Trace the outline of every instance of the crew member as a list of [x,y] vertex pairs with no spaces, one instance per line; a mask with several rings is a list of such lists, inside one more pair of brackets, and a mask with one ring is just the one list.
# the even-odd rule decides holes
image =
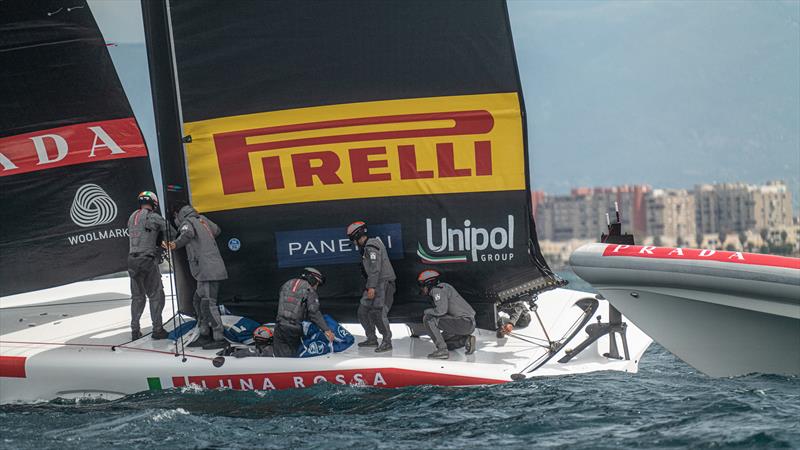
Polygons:
[[226,348],[222,355],[227,356],[233,356],[237,358],[250,357],[270,357],[274,356],[274,351],[273,347],[274,339],[273,332],[267,325],[262,325],[254,330],[253,335],[254,345],[245,347],[230,347]]
[[320,311],[317,291],[318,287],[324,284],[325,279],[321,272],[314,268],[306,267],[299,278],[292,279],[284,283],[280,290],[278,310],[273,340],[274,355],[278,357],[295,357],[303,336],[302,320],[310,320],[323,330],[330,343],[334,341],[334,335],[327,324]]
[[[362,257],[362,274],[365,279],[365,285],[357,313],[359,321],[366,332],[366,340],[358,344],[359,347],[376,347],[374,352],[384,352],[392,350],[391,335],[388,313],[393,303],[396,276],[384,244],[378,237],[368,238],[367,233],[367,225],[361,220],[348,225],[346,232],[348,237],[357,247]],[[376,334],[376,327],[382,336],[382,341],[379,346]]]
[[193,299],[193,305],[197,318],[200,333],[198,339],[188,345],[192,347],[201,346],[205,349],[222,348],[226,346],[227,342],[224,337],[224,331],[217,303],[220,282],[228,278],[226,268],[215,239],[222,232],[217,225],[206,217],[200,214],[190,205],[181,206],[175,216],[176,221],[179,225],[179,236],[167,245],[171,249],[186,247],[190,270],[197,283],[197,287]]
[[434,270],[425,270],[418,275],[417,281],[423,295],[429,295],[434,304],[433,308],[426,309],[423,313],[423,322],[436,347],[436,351],[428,355],[428,358],[439,359],[449,359],[449,350],[466,347],[465,354],[470,355],[476,350],[476,339],[472,334],[475,329],[475,311],[457,291],[452,285],[439,281],[440,273]]
[[513,331],[516,328],[525,328],[531,323],[531,315],[524,301],[519,301],[498,306],[498,312],[502,312],[508,315],[509,319],[500,319],[498,322],[497,338],[502,338]]
[[165,298],[160,271],[158,267],[161,250],[159,246],[160,240],[164,240],[168,226],[171,231],[171,236],[175,236],[176,232],[158,212],[158,199],[155,193],[148,191],[143,191],[138,196],[139,208],[131,214],[128,222],[129,244],[129,253],[127,262],[131,286],[131,336],[133,340],[141,338],[140,321],[146,302],[146,297],[149,298],[150,313],[152,322],[152,339],[164,339],[169,335],[163,328],[162,319],[162,312],[165,302]]

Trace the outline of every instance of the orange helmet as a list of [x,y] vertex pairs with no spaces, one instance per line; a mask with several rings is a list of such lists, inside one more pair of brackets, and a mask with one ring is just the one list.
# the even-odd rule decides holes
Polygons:
[[272,329],[265,325],[262,325],[255,329],[253,333],[253,337],[255,342],[261,344],[268,344],[272,343],[273,338],[273,334]]
[[429,288],[434,286],[439,283],[439,279],[441,275],[437,270],[428,269],[423,271],[418,275],[417,280],[418,285],[421,289],[427,287]]

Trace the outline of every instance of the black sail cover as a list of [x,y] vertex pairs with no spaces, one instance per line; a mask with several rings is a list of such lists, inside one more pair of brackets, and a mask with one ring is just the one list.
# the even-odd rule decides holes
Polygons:
[[125,270],[128,250],[127,217],[137,205],[136,194],[143,189],[155,189],[148,156],[140,131],[116,73],[104,40],[85,1],[10,0],[0,2],[0,166],[0,296],[40,289]]
[[533,236],[529,210],[527,163],[521,93],[506,5],[498,1],[408,1],[230,2],[175,0],[169,2],[185,142],[186,171],[192,205],[221,226],[220,248],[231,278],[222,284],[221,296],[230,307],[265,320],[273,320],[280,285],[309,265],[322,270],[328,278],[320,292],[323,310],[342,320],[353,320],[363,287],[358,251],[348,242],[344,228],[355,220],[367,222],[370,235],[383,239],[397,274],[397,293],[391,315],[392,321],[418,321],[427,301],[418,294],[416,275],[425,268],[435,268],[473,304],[482,303],[489,280],[504,272],[533,266],[527,248]]

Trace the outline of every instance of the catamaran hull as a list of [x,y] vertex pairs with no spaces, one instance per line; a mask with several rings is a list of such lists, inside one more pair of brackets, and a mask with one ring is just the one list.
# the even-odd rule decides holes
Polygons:
[[[789,375],[800,375],[800,260],[743,253],[661,248],[602,244],[590,244],[577,249],[569,260],[576,274],[593,285],[610,302],[663,346],[683,360],[704,373],[716,377],[761,373]],[[623,255],[614,255],[616,247],[624,247],[619,250]]]
[[[404,324],[392,324],[394,351],[380,355],[369,348],[352,347],[344,352],[309,358],[217,358],[214,351],[186,347],[169,340],[152,341],[149,337],[111,349],[113,345],[123,343],[129,335],[129,307],[116,303],[110,308],[74,316],[64,311],[70,307],[52,303],[55,298],[77,298],[65,288],[50,289],[44,294],[7,297],[0,302],[0,310],[13,328],[6,328],[0,339],[0,403],[41,401],[57,398],[96,398],[113,399],[143,391],[175,388],[196,389],[270,390],[307,387],[320,383],[393,388],[414,385],[462,386],[506,383],[514,378],[563,375],[605,370],[636,372],[640,358],[652,340],[632,324],[627,331],[630,360],[609,359],[603,356],[609,346],[608,336],[601,338],[567,363],[558,363],[567,351],[587,336],[576,320],[582,321],[586,313],[575,307],[577,300],[594,298],[592,294],[562,289],[543,294],[537,302],[539,314],[553,339],[561,338],[565,346],[555,353],[530,342],[540,342],[546,335],[533,325],[519,331],[521,338],[497,339],[494,331],[476,330],[477,352],[466,356],[463,349],[450,352],[449,360],[431,360],[425,356],[435,349],[428,337],[413,338]],[[110,291],[118,290],[117,298],[123,296],[127,278],[74,284],[71,289],[84,292],[87,297],[112,297]],[[358,324],[343,324],[360,341],[364,332]],[[592,314],[607,317],[607,303],[600,300],[598,309]],[[49,316],[39,316],[38,308],[47,308]],[[171,305],[166,306],[164,316],[171,316]],[[150,323],[146,312],[142,324]],[[26,325],[36,319],[36,326]]]

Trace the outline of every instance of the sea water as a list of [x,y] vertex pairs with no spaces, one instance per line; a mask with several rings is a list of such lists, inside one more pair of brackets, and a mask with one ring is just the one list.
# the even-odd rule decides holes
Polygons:
[[[55,401],[37,404],[0,406],[0,448],[16,449],[73,448],[317,448],[322,449],[389,448],[412,449],[443,448],[560,448],[689,447],[730,448],[775,447],[800,448],[800,378],[760,375],[713,379],[694,370],[655,343],[641,359],[639,374],[608,372],[533,379],[501,385],[453,388],[428,386],[392,389],[315,384],[312,388],[272,392],[210,391],[188,388],[140,393],[116,401],[96,402]],[[570,274],[564,274],[576,289],[589,290]]]

